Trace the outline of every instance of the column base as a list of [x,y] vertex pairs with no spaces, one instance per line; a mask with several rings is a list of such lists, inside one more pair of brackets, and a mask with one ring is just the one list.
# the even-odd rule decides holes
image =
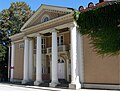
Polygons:
[[10,82],[12,82],[13,84],[14,81],[13,77],[12,79],[11,77]]
[[35,86],[39,86],[42,82],[43,81],[35,81],[34,84]]
[[81,89],[81,84],[79,83],[70,83],[69,86],[70,89],[72,89],[76,90]]
[[26,84],[31,81],[27,80],[22,80],[22,84]]
[[57,82],[51,82],[50,84],[49,82],[49,87],[55,87],[59,84],[61,83]]

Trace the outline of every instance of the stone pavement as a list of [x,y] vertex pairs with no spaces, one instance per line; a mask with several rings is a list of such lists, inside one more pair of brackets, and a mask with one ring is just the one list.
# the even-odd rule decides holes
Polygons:
[[9,91],[7,90],[14,91],[118,91],[116,90],[103,90],[89,89],[82,89],[78,90],[66,89],[58,88],[44,87],[37,86],[23,85],[19,85],[7,83],[0,83],[0,91]]
[[82,89],[78,90],[66,89],[57,88],[45,87],[32,86],[25,86],[27,87],[37,89],[42,89],[50,91],[117,91],[115,90],[102,90],[90,89]]

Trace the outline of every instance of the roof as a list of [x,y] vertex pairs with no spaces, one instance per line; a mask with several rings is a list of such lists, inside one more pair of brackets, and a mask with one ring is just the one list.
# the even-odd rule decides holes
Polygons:
[[29,20],[28,18],[28,20],[23,26],[21,29],[22,32],[26,26],[40,13],[43,9],[52,9],[58,11],[66,12],[70,12],[74,10],[75,9],[67,7],[55,6],[42,4],[41,5],[36,11],[30,18]]
[[85,9],[79,11],[82,12],[86,12],[86,11],[94,9],[100,7],[107,5],[114,2],[115,1],[106,1],[99,3],[94,6],[85,8]]

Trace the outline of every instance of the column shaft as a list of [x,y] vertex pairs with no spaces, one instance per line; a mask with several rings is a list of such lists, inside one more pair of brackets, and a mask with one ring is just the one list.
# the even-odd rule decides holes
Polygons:
[[71,84],[69,84],[69,88],[75,89],[79,89],[80,87],[79,78],[78,65],[76,64],[78,64],[77,60],[78,62],[77,57],[77,31],[76,24],[74,21],[73,25],[74,24],[70,29],[71,33]]
[[51,87],[55,87],[58,83],[58,74],[57,70],[58,60],[58,54],[57,41],[57,33],[58,32],[54,31],[52,33],[52,80],[50,84]]
[[67,81],[69,81],[69,59],[66,60],[67,68]]
[[77,49],[78,56],[77,54],[78,60],[78,64],[79,72],[80,80],[79,80],[81,83],[81,85],[84,81],[84,68],[83,55],[83,38],[79,32],[77,33],[78,37],[77,40],[78,38],[78,48],[77,46],[78,50]]
[[29,80],[32,80],[33,68],[33,48],[34,50],[33,45],[33,39],[30,39],[29,44]]
[[11,67],[11,72],[10,81],[13,82],[14,76],[14,66],[15,54],[15,45],[12,41],[11,45],[12,45],[11,49],[12,47],[11,56],[11,66],[10,69]]
[[41,35],[37,35],[37,42],[36,55],[36,82],[35,80],[34,85],[40,85],[38,84],[42,83],[42,53],[41,40],[41,38],[42,40]]
[[22,84],[26,84],[29,80],[29,74],[28,76],[29,72],[29,66],[28,68],[29,60],[29,40],[26,36],[25,38],[24,43],[24,71]]

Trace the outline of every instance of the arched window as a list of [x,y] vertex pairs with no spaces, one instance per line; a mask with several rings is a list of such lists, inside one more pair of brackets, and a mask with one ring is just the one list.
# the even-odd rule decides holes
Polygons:
[[45,17],[43,21],[44,22],[48,21],[50,19],[47,17]]
[[45,22],[49,21],[50,19],[49,15],[45,14],[42,18],[41,21],[42,23]]

